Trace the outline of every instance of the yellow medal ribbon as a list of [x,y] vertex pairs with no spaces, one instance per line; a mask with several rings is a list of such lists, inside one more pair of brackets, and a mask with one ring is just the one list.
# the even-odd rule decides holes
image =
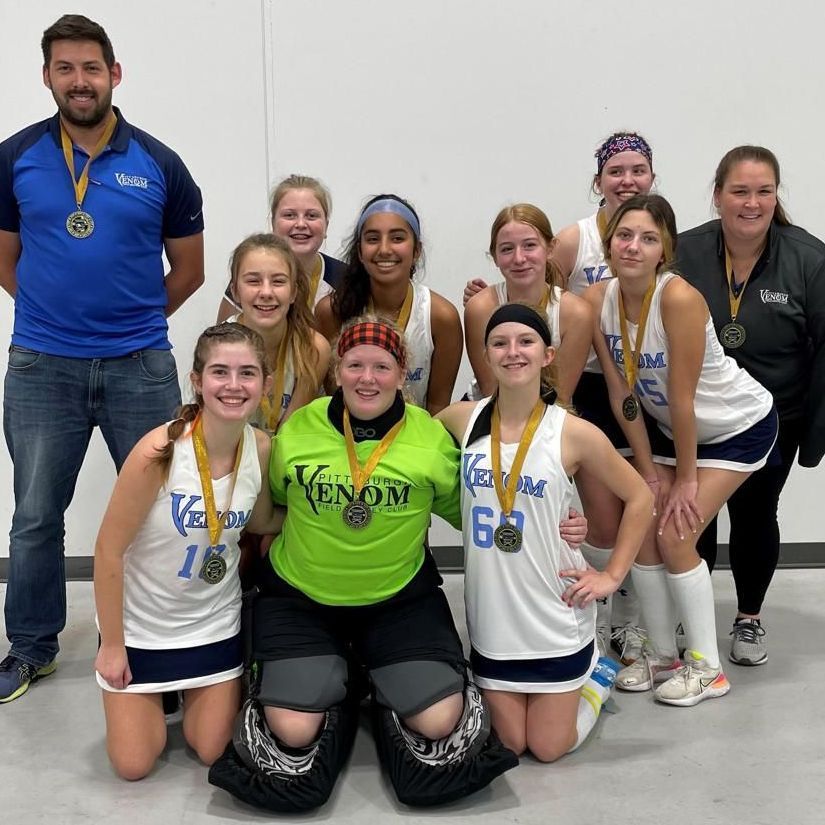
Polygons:
[[597,213],[596,220],[599,233],[601,239],[604,240],[606,233],[608,222],[608,220],[603,210],[601,208]]
[[[410,317],[414,293],[413,285],[410,283],[404,300],[395,323],[400,330],[405,331]],[[372,298],[370,297],[367,308],[369,313],[376,314]]]
[[631,394],[633,396],[638,374],[638,356],[641,348],[652,299],[656,285],[655,277],[644,295],[637,329],[636,342],[636,349],[631,349],[628,332],[628,324],[621,289],[618,289],[618,307],[622,345],[624,374]]
[[117,117],[113,115],[85,164],[78,180],[75,175],[74,157],[72,141],[61,121],[61,142],[65,161],[71,176],[78,210],[80,210],[88,188],[89,172],[92,161],[97,158],[109,142],[115,130],[117,123]]
[[[731,322],[735,322],[739,309],[749,278],[745,280],[740,291],[736,294],[734,288],[734,276],[732,262],[729,250],[725,246],[725,261],[726,275],[729,288],[728,293],[731,318]],[[760,250],[757,260],[761,254],[762,250]]]
[[310,309],[314,308],[316,295],[319,285],[323,268],[323,260],[319,254],[316,254],[316,260],[309,281],[309,287],[308,302]]
[[287,328],[279,345],[273,370],[275,377],[273,392],[271,396],[267,395],[262,396],[260,406],[264,417],[267,430],[274,433],[277,429],[283,413],[283,395],[285,382],[288,333]]
[[343,419],[344,435],[351,474],[356,500],[360,497],[361,490],[368,482],[371,475],[399,433],[405,422],[405,415],[388,431],[370,455],[366,463],[362,466],[358,459],[353,432],[351,427],[348,409],[344,406]]
[[[541,299],[537,305],[543,314],[546,315],[550,297],[550,285],[545,284],[545,288]],[[509,293],[507,295],[507,300],[510,301],[511,299]]]
[[518,482],[523,464],[530,445],[544,413],[545,403],[539,398],[534,407],[522,433],[513,463],[510,469],[506,489],[503,484],[501,465],[501,425],[500,414],[497,399],[493,408],[491,426],[491,454],[494,488],[504,516],[509,517],[514,505]]
[[219,518],[216,506],[207,450],[203,434],[202,415],[198,414],[192,432],[193,446],[203,494],[204,505],[211,548],[216,548],[219,542],[226,519],[230,508],[242,452],[243,440],[242,436],[237,448],[233,472],[227,504],[222,517]]

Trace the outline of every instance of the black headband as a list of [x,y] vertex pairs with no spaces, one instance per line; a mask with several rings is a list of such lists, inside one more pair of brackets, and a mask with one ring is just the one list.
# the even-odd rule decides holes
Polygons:
[[514,322],[522,324],[531,328],[537,332],[547,346],[552,346],[552,337],[546,320],[537,312],[525,304],[517,303],[507,303],[500,306],[489,319],[485,331],[484,339],[485,345],[493,329],[498,325],[509,322]]

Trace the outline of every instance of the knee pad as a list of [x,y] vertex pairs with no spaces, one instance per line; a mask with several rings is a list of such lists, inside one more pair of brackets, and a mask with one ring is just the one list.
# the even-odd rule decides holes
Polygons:
[[262,705],[280,707],[301,711],[322,712],[342,702],[347,694],[348,664],[342,657],[333,654],[263,662],[257,698]]
[[374,686],[377,701],[396,712],[399,717],[404,718],[417,714],[450,694],[462,692],[464,685],[464,678],[455,668],[446,662],[440,661],[417,660],[396,663],[371,670],[370,675]]
[[464,797],[486,786],[496,777],[518,764],[518,757],[502,745],[490,726],[490,715],[476,686],[470,682],[464,688],[464,708],[457,726],[449,736],[439,740],[428,740],[405,727],[396,712],[373,701],[373,730],[380,762],[387,771],[399,801],[411,806],[429,806],[447,803]]
[[286,752],[281,748],[266,725],[262,707],[257,700],[249,699],[244,705],[238,718],[233,738],[222,755],[210,768],[208,778],[210,783],[227,791],[238,799],[254,806],[279,813],[296,813],[312,810],[326,803],[352,748],[358,726],[358,709],[351,701],[328,709],[321,733],[315,744],[300,753]]

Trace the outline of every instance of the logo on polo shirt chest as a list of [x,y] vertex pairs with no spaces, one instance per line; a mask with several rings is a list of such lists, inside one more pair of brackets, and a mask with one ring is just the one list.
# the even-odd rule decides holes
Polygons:
[[788,303],[788,293],[772,291],[765,289],[761,289],[759,293],[762,301],[765,304],[771,303],[786,304]]
[[115,172],[115,178],[121,187],[135,187],[143,189],[149,189],[149,179],[141,176],[119,172]]

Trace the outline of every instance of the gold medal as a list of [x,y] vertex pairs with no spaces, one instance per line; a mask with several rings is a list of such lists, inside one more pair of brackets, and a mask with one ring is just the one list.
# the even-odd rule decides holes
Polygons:
[[[728,284],[728,295],[731,321],[722,327],[719,334],[721,343],[725,349],[737,349],[743,345],[747,337],[746,331],[743,325],[737,321],[740,306],[749,278],[745,280],[737,294],[734,288],[734,276],[732,262],[729,250],[726,245],[725,250],[725,260],[726,276]],[[757,260],[762,251],[760,250]]]
[[355,529],[361,529],[367,526],[372,519],[372,508],[362,500],[356,499],[346,505],[342,512],[342,517],[345,524],[349,527]]
[[501,421],[497,398],[494,402],[491,425],[491,460],[495,490],[502,512],[502,523],[495,529],[493,539],[496,547],[504,552],[515,553],[521,549],[523,541],[522,531],[508,520],[513,509],[520,474],[530,445],[544,413],[546,404],[539,398],[533,408],[521,435],[514,459],[510,469],[506,487],[503,485],[501,462]]
[[342,518],[345,525],[353,529],[361,529],[367,526],[372,519],[372,508],[363,500],[362,491],[376,467],[395,439],[405,423],[405,415],[387,432],[369,456],[365,465],[361,466],[355,448],[355,442],[350,420],[349,412],[345,405],[343,413],[344,435],[354,492],[354,499],[346,505],[342,511]]
[[630,394],[622,401],[622,414],[627,421],[633,421],[638,417],[639,411],[639,403],[634,395]]
[[627,421],[632,421],[637,418],[639,411],[639,403],[634,394],[634,390],[638,376],[638,363],[651,304],[656,285],[655,277],[643,296],[636,336],[635,348],[631,348],[629,337],[627,317],[625,311],[621,288],[618,289],[618,306],[623,358],[623,371],[630,394],[622,401],[622,414]]
[[729,349],[738,349],[745,341],[747,336],[745,328],[741,324],[731,321],[720,329],[720,339],[724,348]]
[[521,531],[516,525],[509,523],[501,524],[494,530],[493,540],[498,549],[504,552],[513,553],[517,552],[522,548],[523,536]]
[[199,577],[208,584],[216,584],[223,580],[227,571],[227,564],[222,555],[213,552],[208,555],[203,564],[199,573]]
[[202,413],[198,413],[192,432],[193,447],[202,489],[204,506],[210,543],[198,577],[210,585],[219,583],[225,577],[227,570],[227,561],[218,551],[220,538],[231,504],[243,446],[243,435],[238,443],[227,504],[223,516],[219,518],[215,501],[207,449],[203,434]]
[[79,178],[75,178],[74,155],[72,141],[61,121],[61,141],[65,162],[70,173],[75,194],[77,209],[68,216],[65,226],[68,233],[73,237],[79,239],[85,239],[91,236],[95,227],[95,223],[91,215],[81,208],[88,188],[89,172],[92,161],[97,158],[109,142],[117,125],[117,119],[114,113],[88,158]]
[[71,236],[78,239],[83,239],[87,238],[93,233],[95,224],[91,215],[87,212],[78,209],[69,214],[66,221],[66,229]]

